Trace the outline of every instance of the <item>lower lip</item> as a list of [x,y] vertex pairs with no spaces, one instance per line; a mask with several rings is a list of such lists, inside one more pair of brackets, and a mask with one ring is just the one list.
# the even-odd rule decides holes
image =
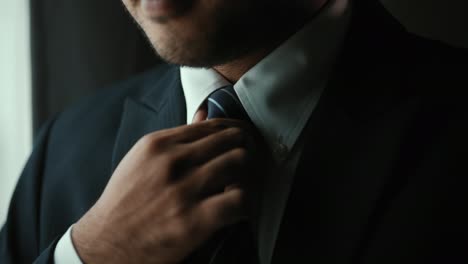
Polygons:
[[148,17],[155,18],[169,16],[176,12],[179,6],[178,3],[181,0],[142,0],[141,2],[141,6],[143,10],[143,11]]

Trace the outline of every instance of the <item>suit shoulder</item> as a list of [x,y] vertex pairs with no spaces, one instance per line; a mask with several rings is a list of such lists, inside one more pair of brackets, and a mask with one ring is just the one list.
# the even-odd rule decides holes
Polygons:
[[468,48],[458,47],[454,46],[439,40],[430,39],[419,36],[413,34],[409,34],[409,43],[407,53],[412,55],[411,57],[415,60],[414,63],[425,64],[434,66],[436,65],[445,66],[449,65],[458,66],[457,68],[464,67],[465,71],[468,64]]
[[109,86],[90,96],[83,98],[58,115],[52,128],[50,138],[54,144],[60,148],[61,145],[70,146],[75,141],[83,142],[96,140],[99,138],[105,138],[111,140],[116,134],[120,125],[121,117],[124,107],[127,98],[138,98],[144,95],[152,89],[157,82],[166,75],[174,72],[176,66],[161,65],[160,66],[119,83]]
[[457,47],[435,40],[428,39],[414,35],[410,35],[408,43],[403,53],[403,62],[401,65],[408,80],[410,80],[409,85],[410,89],[419,94],[431,99],[429,101],[437,105],[445,105],[449,108],[455,107],[460,108],[466,100],[465,90],[468,85],[468,49]]
[[63,125],[66,127],[72,127],[80,124],[92,122],[100,122],[111,119],[119,118],[123,108],[126,99],[139,97],[144,95],[152,86],[156,82],[170,71],[174,70],[174,66],[164,64],[147,71],[116,84],[108,86],[97,92],[80,100],[69,107],[58,116],[56,125]]

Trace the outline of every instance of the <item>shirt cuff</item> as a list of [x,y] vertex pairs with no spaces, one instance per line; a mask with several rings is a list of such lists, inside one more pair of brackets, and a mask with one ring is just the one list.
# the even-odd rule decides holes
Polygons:
[[57,264],[83,264],[73,244],[71,233],[72,231],[73,225],[72,225],[63,236],[62,236],[57,245],[54,254],[54,263]]

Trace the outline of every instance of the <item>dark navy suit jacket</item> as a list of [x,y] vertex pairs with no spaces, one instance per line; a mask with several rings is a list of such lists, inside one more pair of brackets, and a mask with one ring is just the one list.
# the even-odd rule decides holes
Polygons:
[[[468,137],[467,98],[464,90],[468,88],[468,57],[465,51],[409,34],[374,0],[356,0],[351,27],[343,51],[317,108],[308,122],[312,125],[292,188],[274,252],[272,263],[468,263],[468,174],[467,161]],[[104,91],[81,102],[45,124],[35,143],[34,150],[22,174],[11,202],[7,221],[0,234],[0,263],[52,263],[55,244],[69,226],[78,220],[98,199],[117,164],[139,138],[150,132],[182,125],[186,119],[185,101],[177,66],[161,65],[155,69]],[[217,263],[248,263],[253,261],[221,256]],[[208,263],[208,258],[200,257],[188,259],[186,263]],[[256,255],[255,246],[250,254]]]

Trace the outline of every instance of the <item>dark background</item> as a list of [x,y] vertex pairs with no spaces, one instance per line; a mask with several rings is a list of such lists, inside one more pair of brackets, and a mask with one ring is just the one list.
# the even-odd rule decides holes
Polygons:
[[[35,133],[45,120],[81,97],[150,67],[158,62],[143,35],[126,12],[121,2],[117,0],[64,0],[58,1],[50,0],[32,1],[31,6],[33,81],[33,117]],[[466,15],[468,8],[468,0],[383,0],[384,4],[411,31],[427,37],[443,40],[454,45],[468,47],[468,19]]]

